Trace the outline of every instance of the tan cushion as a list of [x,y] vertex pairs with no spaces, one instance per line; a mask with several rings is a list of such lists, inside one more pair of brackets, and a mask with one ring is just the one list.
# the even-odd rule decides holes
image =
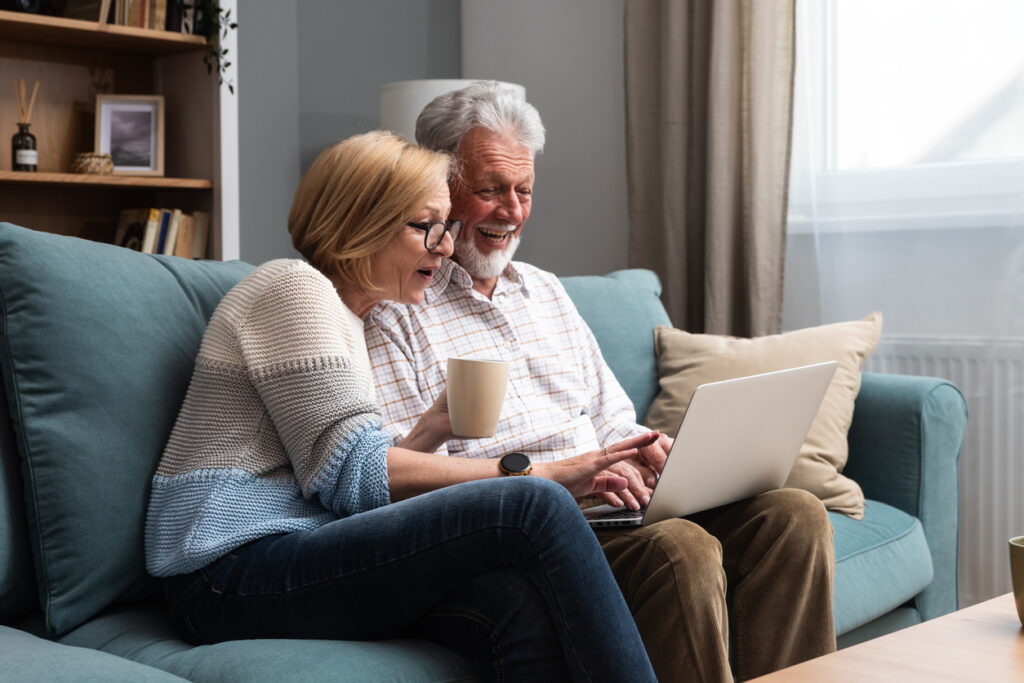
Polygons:
[[861,381],[861,367],[878,342],[882,326],[882,314],[877,311],[862,320],[825,325],[781,334],[749,339],[715,335],[693,334],[667,327],[655,327],[655,339],[660,389],[644,420],[645,426],[675,434],[693,392],[699,384],[831,360],[839,361],[837,370],[785,486],[808,490],[821,499],[828,509],[859,519],[863,516],[864,496],[858,484],[841,474],[848,456],[847,435]]

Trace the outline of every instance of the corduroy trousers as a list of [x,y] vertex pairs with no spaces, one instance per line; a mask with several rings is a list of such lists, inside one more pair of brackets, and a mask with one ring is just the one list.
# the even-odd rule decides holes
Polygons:
[[795,489],[782,489],[682,519],[670,519],[645,527],[597,531],[597,536],[632,613],[659,681],[742,681],[836,650],[832,611],[834,564],[833,531],[822,503],[810,493]]

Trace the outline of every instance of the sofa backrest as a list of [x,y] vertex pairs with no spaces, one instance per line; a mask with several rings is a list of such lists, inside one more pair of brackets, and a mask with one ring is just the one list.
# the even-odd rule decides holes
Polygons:
[[560,278],[581,315],[593,332],[606,361],[634,405],[638,420],[642,420],[659,389],[654,342],[654,327],[658,325],[670,326],[671,322],[660,300],[661,284],[655,272],[643,269],[628,269],[614,272],[604,276],[575,276]]
[[[196,353],[209,317],[224,294],[252,268],[249,264],[193,261],[179,258],[147,255],[114,246],[39,232],[0,223],[0,369],[23,482],[25,517],[39,600],[50,633],[65,633],[114,602],[137,595],[153,584],[144,570],[143,533],[150,480],[187,388]],[[23,583],[22,559],[16,546],[3,548],[0,567],[15,566],[6,578]],[[10,488],[12,472],[8,448],[4,448],[4,482]]]
[[36,585],[29,546],[23,499],[23,486],[20,471],[20,463],[8,414],[8,408],[5,392],[0,389],[0,623],[10,623],[26,615],[36,607]]
[[[0,223],[0,371],[3,381],[0,434],[0,621],[8,623],[41,606],[50,633],[65,633],[111,604],[141,594],[151,582],[144,570],[143,531],[151,477],[184,395],[205,325],[222,296],[253,267],[245,263],[195,262],[178,258],[146,255],[109,245],[38,232]],[[652,328],[669,320],[658,299],[660,284],[651,271],[627,270],[604,276],[564,278],[563,283],[592,330],[607,360],[642,416],[657,390]]]

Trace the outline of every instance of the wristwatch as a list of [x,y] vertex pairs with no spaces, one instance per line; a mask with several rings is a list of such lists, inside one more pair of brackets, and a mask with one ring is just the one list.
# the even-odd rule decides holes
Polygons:
[[514,476],[519,476],[528,475],[532,469],[532,463],[529,457],[522,453],[516,452],[510,452],[501,457],[499,461],[499,466],[501,470],[505,475]]

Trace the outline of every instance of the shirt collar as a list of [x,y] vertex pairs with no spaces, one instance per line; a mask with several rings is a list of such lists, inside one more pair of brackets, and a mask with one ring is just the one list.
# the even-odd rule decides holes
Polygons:
[[[449,258],[443,258],[440,268],[435,274],[432,283],[425,289],[425,303],[432,303],[443,295],[449,286],[465,290],[472,289],[472,279],[466,270]],[[526,293],[526,284],[521,272],[515,267],[515,262],[511,260],[498,279],[494,294],[520,288]]]

